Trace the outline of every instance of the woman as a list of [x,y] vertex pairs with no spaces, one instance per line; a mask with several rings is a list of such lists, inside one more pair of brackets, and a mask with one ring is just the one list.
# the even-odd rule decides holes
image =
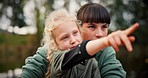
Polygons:
[[[82,21],[82,23],[80,27],[80,29],[82,36],[84,40],[93,40],[102,38],[107,36],[108,32],[108,30],[110,22],[110,16],[108,12],[103,6],[96,3],[89,3],[84,5],[78,10],[77,15],[77,19]],[[119,78],[122,77],[120,78],[124,78],[126,77],[126,73],[123,68],[121,64],[116,58],[116,54],[113,48],[112,47],[108,47],[104,49],[100,51],[100,52],[96,54],[96,59],[98,62],[98,66],[100,70],[101,76],[101,77],[106,78],[108,77],[113,78],[117,78],[115,77]],[[116,42],[112,40],[114,39],[110,39],[113,45]],[[114,47],[117,51],[118,51],[118,47]],[[120,45],[121,45],[121,42],[116,43]],[[120,35],[123,36],[125,35]]]

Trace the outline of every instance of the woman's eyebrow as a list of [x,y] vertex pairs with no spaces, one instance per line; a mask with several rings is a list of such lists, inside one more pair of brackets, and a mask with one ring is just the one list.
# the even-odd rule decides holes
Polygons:
[[103,23],[102,25],[109,25],[107,23]]
[[94,25],[96,23],[88,23],[88,25]]
[[109,24],[107,23],[103,23],[102,26],[109,26]]

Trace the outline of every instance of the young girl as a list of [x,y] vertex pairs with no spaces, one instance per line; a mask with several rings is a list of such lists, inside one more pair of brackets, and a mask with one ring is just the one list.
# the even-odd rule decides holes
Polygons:
[[[80,78],[78,77],[87,78],[100,78],[100,77],[97,61],[93,58],[87,53],[84,46],[88,41],[84,41],[81,45],[77,46],[82,42],[82,39],[78,28],[77,23],[79,23],[74,16],[70,14],[65,10],[61,9],[63,10],[58,10],[51,13],[47,18],[45,22],[44,39],[44,46],[45,44],[48,48],[49,55],[48,58],[50,62],[50,64],[49,69],[51,70],[49,76],[52,78]],[[67,52],[64,50],[72,50],[69,52]],[[62,52],[62,51],[64,51],[66,52]],[[90,59],[88,60],[85,59]]]
[[[79,30],[76,24],[77,20],[65,10],[58,10],[53,12],[47,17],[45,25],[43,43],[43,47],[39,48],[37,52],[34,56],[30,58],[26,61],[26,65],[23,66],[23,70],[21,75],[19,76],[21,77],[40,78],[46,77],[43,75],[46,73],[47,69],[48,62],[46,58],[48,56],[49,63],[49,68],[48,72],[50,77],[53,78],[59,78],[57,77],[64,78],[100,78],[100,74],[98,67],[98,63],[94,57],[97,52],[108,46],[113,46],[109,39],[114,37],[117,35],[119,35],[119,32],[116,32],[108,36],[103,38],[90,41],[86,40],[87,41],[82,41]],[[126,33],[126,38],[127,38],[132,41],[134,40],[133,37],[127,37],[127,35],[128,35],[137,28],[137,25],[135,25],[125,31],[121,31],[120,33]],[[121,41],[125,42],[125,43],[122,44],[126,44],[126,42],[125,40],[119,37],[119,41]],[[121,45],[116,45],[119,46]]]

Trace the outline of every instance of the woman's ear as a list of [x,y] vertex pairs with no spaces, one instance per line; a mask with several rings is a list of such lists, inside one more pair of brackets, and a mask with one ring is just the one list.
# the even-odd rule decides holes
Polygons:
[[82,25],[82,21],[81,20],[77,20],[76,22],[79,27],[83,26]]

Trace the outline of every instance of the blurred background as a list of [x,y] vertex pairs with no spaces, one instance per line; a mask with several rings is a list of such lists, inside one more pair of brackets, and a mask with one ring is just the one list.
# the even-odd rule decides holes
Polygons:
[[65,8],[69,11],[75,14],[80,7],[80,6],[86,3],[91,2],[99,3],[107,8],[107,9],[111,16],[112,21],[110,25],[109,31],[111,32],[116,30],[119,29],[124,29],[130,26],[136,22],[140,22],[140,26],[138,30],[132,34],[136,37],[136,41],[133,43],[134,51],[129,53],[125,48],[126,47],[120,47],[120,51],[118,52],[117,53],[117,57],[121,62],[122,63],[124,68],[127,72],[127,78],[148,78],[148,25],[148,0],[0,0],[0,78],[16,78],[16,76],[20,74],[21,70],[21,66],[24,64],[25,58],[34,54],[39,46],[40,46],[40,42],[42,38],[42,34],[44,26],[44,22],[46,15],[55,10],[61,8]]

